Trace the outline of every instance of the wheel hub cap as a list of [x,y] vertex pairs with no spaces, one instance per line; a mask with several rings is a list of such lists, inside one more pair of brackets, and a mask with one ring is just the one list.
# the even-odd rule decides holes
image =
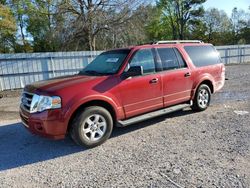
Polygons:
[[205,89],[201,89],[199,92],[198,101],[199,105],[203,108],[207,107],[207,106],[209,102],[209,94],[207,90]]
[[88,141],[93,142],[97,141],[103,137],[105,133],[107,128],[107,124],[106,120],[102,115],[98,114],[94,114],[88,117],[87,117],[83,123],[82,127],[83,135]]

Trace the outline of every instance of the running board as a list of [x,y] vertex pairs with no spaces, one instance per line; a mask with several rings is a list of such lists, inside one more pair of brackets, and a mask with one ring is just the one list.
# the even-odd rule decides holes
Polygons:
[[190,104],[181,104],[169,107],[155,111],[138,116],[125,120],[119,120],[117,126],[120,127],[124,127],[128,125],[129,125],[143,121],[156,117],[173,112],[186,108],[192,106],[192,102],[191,100]]

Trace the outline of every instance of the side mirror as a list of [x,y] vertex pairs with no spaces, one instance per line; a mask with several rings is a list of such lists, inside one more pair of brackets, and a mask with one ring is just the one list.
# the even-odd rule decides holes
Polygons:
[[125,78],[125,79],[130,77],[143,75],[143,67],[141,66],[133,66],[131,67],[130,67],[128,71],[123,74],[123,78]]

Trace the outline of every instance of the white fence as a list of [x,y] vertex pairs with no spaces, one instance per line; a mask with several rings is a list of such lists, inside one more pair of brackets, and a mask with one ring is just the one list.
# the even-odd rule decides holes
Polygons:
[[0,90],[6,90],[10,89],[23,88],[27,84],[37,81],[65,75],[70,75],[78,73],[82,69],[97,56],[102,52],[95,51],[97,52],[82,51],[84,52],[66,52],[44,53],[37,53],[15,54],[0,54]]
[[224,64],[241,63],[245,63],[250,62],[250,45],[232,45],[230,46],[216,46],[216,49],[219,51]]
[[[38,53],[16,54],[0,54],[0,91],[12,89],[23,88],[25,85],[36,81],[43,80],[59,76],[76,74],[78,72],[94,59],[97,55],[101,53],[100,51],[91,52],[87,51],[81,52],[66,52],[44,53]],[[238,46],[219,46],[215,48],[220,52],[222,59],[225,64],[236,63],[241,63],[250,62],[250,45],[244,45]]]

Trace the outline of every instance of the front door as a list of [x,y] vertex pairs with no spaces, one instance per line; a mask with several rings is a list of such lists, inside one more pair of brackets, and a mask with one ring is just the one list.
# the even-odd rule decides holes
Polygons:
[[131,77],[121,81],[119,87],[121,95],[121,99],[125,113],[127,118],[147,112],[164,107],[163,106],[162,93],[162,82],[160,74],[156,73],[155,63],[153,54],[152,49],[148,48],[149,49],[143,49],[139,50],[134,54],[127,67],[127,71],[132,66],[143,66],[143,75],[139,76]]

